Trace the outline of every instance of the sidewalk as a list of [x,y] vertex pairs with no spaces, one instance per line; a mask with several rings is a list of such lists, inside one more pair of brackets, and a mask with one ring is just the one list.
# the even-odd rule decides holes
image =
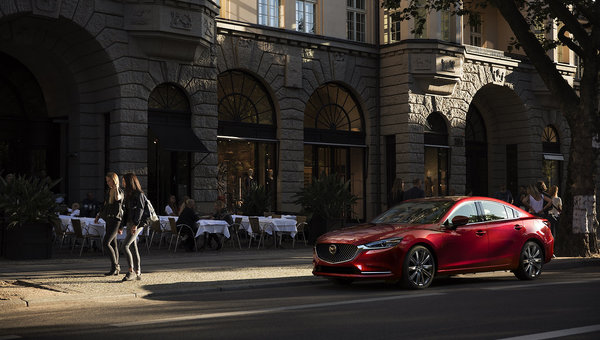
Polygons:
[[[54,259],[29,261],[13,261],[0,259],[0,312],[7,309],[67,302],[80,302],[92,300],[104,301],[208,291],[317,283],[323,281],[312,275],[312,248],[303,246],[293,249],[237,249],[225,248],[219,251],[209,250],[191,253],[152,249],[149,255],[144,249],[141,253],[142,263],[142,281],[121,282],[124,272],[117,276],[103,276],[109,270],[109,260],[100,253],[85,254],[81,259],[75,254],[57,254]],[[127,269],[126,260],[122,255],[120,261],[122,271]]]
[[[29,261],[13,261],[0,259],[0,312],[10,309],[64,303],[83,303],[87,301],[109,301],[140,298],[149,298],[196,292],[217,291],[292,285],[316,284],[327,282],[312,275],[312,248],[303,245],[295,249],[239,249],[225,248],[219,251],[209,250],[191,253],[181,252],[175,253],[162,249],[152,249],[150,254],[142,251],[142,281],[120,282],[124,274],[109,277],[102,275],[109,270],[109,260],[98,252],[87,252],[81,258],[66,251],[56,254],[54,259]],[[555,258],[545,267],[544,271],[558,271],[587,266],[600,266],[600,258]],[[126,259],[121,257],[120,261],[122,270],[126,268]]]

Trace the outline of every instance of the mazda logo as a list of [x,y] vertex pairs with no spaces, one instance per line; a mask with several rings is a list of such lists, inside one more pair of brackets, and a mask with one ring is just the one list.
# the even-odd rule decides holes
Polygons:
[[330,254],[335,255],[335,254],[337,251],[337,246],[335,244],[331,244],[329,247],[329,250]]

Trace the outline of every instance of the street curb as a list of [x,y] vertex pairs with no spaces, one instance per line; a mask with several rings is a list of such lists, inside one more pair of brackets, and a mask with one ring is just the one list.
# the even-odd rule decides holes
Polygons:
[[[245,283],[233,284],[202,284],[198,287],[179,290],[169,290],[154,292],[136,292],[121,294],[93,295],[84,295],[80,294],[46,298],[37,298],[21,300],[4,300],[0,301],[0,310],[5,310],[13,308],[45,306],[62,303],[101,302],[106,302],[128,300],[132,300],[142,298],[165,298],[193,294],[197,294],[209,292],[222,292],[249,289],[255,289],[279,287],[286,287],[310,285],[321,283],[319,278],[306,276],[292,279],[268,279],[263,282],[253,282],[249,281]],[[35,284],[30,282],[29,285],[36,288],[47,289],[43,285]],[[59,293],[70,294],[64,292]],[[327,281],[322,280],[323,283]]]

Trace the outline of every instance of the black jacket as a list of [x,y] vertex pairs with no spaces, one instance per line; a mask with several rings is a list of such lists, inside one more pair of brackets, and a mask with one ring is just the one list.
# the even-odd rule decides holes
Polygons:
[[192,208],[186,207],[185,207],[182,212],[179,216],[176,223],[177,225],[181,224],[185,224],[189,226],[193,229],[195,230],[196,228],[196,223],[199,219],[199,218]]
[[124,211],[123,220],[127,223],[131,223],[136,226],[145,225],[146,221],[141,218],[144,212],[146,199],[144,194],[133,190],[129,197],[125,197],[124,202]]
[[[123,199],[113,201],[113,203],[109,203],[110,201],[110,190],[106,192],[104,203],[98,214],[98,216],[105,220],[105,221],[110,218],[116,219],[118,220],[122,220],[123,214]],[[118,188],[119,196],[123,198],[123,192],[121,188]]]

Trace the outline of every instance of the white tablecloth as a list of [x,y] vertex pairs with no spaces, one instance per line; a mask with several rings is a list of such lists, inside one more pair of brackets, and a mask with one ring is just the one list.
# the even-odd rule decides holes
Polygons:
[[202,236],[205,232],[210,233],[214,233],[223,234],[226,238],[230,238],[229,225],[227,222],[223,220],[201,219],[196,222],[197,230],[196,237]]
[[[285,232],[289,233],[293,237],[297,234],[296,222],[294,219],[286,218],[274,218],[258,216],[260,228],[265,232],[270,235],[279,232]],[[242,217],[241,227],[251,234],[251,227],[249,221],[249,217],[241,215],[233,215],[232,218],[234,219]]]
[[[87,217],[80,217],[64,215],[58,215],[64,230],[73,233],[74,231],[71,220],[74,218],[81,220],[82,234],[84,235],[105,237],[104,236],[106,232],[105,226],[105,222],[103,219],[99,219],[98,223],[95,223],[95,218]],[[121,240],[126,237],[126,231],[121,234],[117,234],[117,239]]]

